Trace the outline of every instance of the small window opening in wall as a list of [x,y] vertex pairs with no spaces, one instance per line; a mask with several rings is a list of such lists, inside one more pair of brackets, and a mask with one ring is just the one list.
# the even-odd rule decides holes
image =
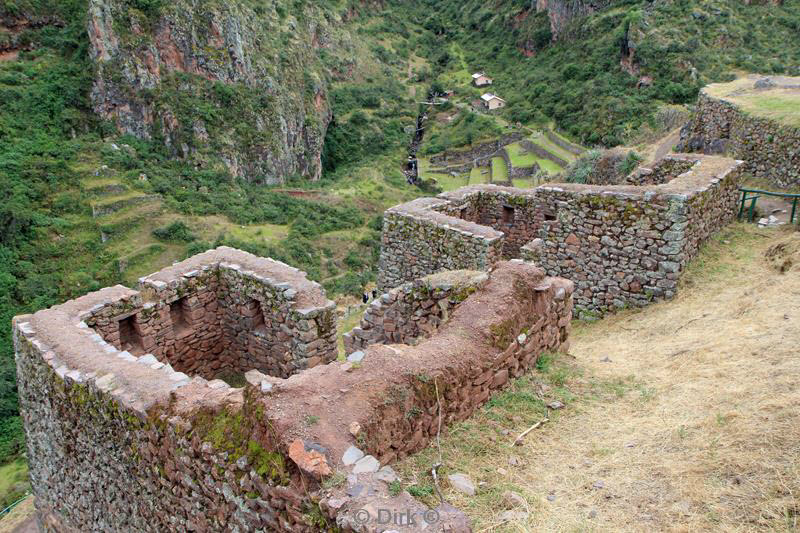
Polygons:
[[174,332],[177,335],[186,331],[189,329],[189,324],[186,318],[184,310],[184,299],[180,299],[170,304],[170,316]]
[[503,206],[502,219],[503,223],[509,224],[514,222],[515,212],[515,208],[508,206]]
[[140,335],[136,327],[135,320],[135,315],[134,315],[119,321],[120,341],[120,348],[134,354],[143,353],[143,347]]
[[251,323],[251,331],[257,333],[266,334],[266,326],[264,316],[260,302],[256,300],[251,300],[247,307],[247,315],[249,316]]
[[549,212],[545,212],[544,216],[544,220],[547,221],[556,221],[557,219],[557,217],[555,213]]

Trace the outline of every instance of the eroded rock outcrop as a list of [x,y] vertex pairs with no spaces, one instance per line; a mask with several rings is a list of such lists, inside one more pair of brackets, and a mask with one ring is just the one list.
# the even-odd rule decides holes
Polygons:
[[243,2],[201,2],[197,0],[178,0],[158,5],[117,0],[90,0],[88,29],[92,56],[97,66],[92,101],[97,113],[115,123],[120,132],[143,138],[162,139],[176,156],[191,159],[200,166],[224,165],[235,177],[275,184],[294,174],[316,179],[321,173],[320,159],[325,132],[331,117],[324,71],[317,50],[334,47],[333,25],[341,22],[340,16],[312,2],[289,3],[282,1],[255,7]]
[[609,6],[613,0],[537,0],[536,5],[537,12],[546,11],[550,20],[552,37],[554,41],[558,39],[573,19],[582,17]]

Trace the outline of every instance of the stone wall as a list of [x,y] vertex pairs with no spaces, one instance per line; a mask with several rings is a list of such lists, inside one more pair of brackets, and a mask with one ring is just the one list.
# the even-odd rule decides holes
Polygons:
[[[287,265],[223,247],[197,256],[176,266],[169,272],[163,271],[140,280],[140,295],[98,307],[85,322],[116,348],[137,355],[150,354],[169,363],[178,370],[211,379],[225,373],[242,373],[253,368],[276,377],[288,377],[299,370],[332,360],[336,357],[335,304],[326,299],[320,286],[307,280],[304,274]],[[220,261],[222,255],[230,261]]]
[[364,349],[371,344],[404,344],[415,345],[422,338],[431,336],[441,325],[447,321],[453,309],[461,303],[481,285],[487,278],[485,273],[474,271],[446,271],[441,273],[431,275],[391,290],[372,302],[365,312],[359,326],[344,335],[345,354],[349,354]]
[[519,248],[536,236],[536,230],[543,219],[549,215],[549,211],[537,209],[534,192],[503,186],[491,186],[477,185],[443,193],[439,197],[448,201],[438,208],[439,211],[498,231],[502,236],[502,257],[508,259],[519,257]]
[[737,158],[745,161],[744,171],[756,177],[767,179],[777,187],[788,188],[800,185],[800,128],[794,128],[769,119],[755,116],[742,111],[739,107],[728,101],[711,97],[706,92],[701,92],[693,119],[681,130],[681,141],[678,148],[683,151],[716,154],[728,153]]
[[[506,181],[495,180],[493,174],[492,177],[491,183],[495,183],[501,185],[512,185],[511,180],[513,176],[513,172],[514,168],[509,154],[507,149],[505,148],[498,151],[498,155],[502,158],[506,166],[508,178]],[[492,169],[494,165],[490,165],[490,169]]]
[[544,148],[526,139],[520,140],[520,145],[525,149],[534,154],[538,157],[549,160],[561,167],[565,169],[568,165],[568,162],[556,155],[550,152]]
[[510,180],[519,179],[527,179],[532,177],[539,173],[541,169],[537,163],[534,163],[533,166],[527,167],[516,167],[510,166]]
[[695,161],[677,157],[666,156],[649,167],[641,167],[636,170],[625,178],[624,182],[630,185],[644,186],[647,185],[656,185],[666,183],[678,177],[688,171],[695,165]]
[[568,141],[551,131],[546,129],[545,135],[551,142],[570,153],[577,156],[581,155],[585,150],[585,149]]
[[[658,163],[646,177],[658,184],[609,186],[570,184],[548,184],[529,190],[492,186],[472,186],[439,195],[439,200],[431,200],[427,213],[445,213],[501,232],[502,257],[522,257],[540,264],[549,275],[564,277],[576,282],[575,309],[578,316],[590,317],[628,306],[642,306],[654,300],[673,297],[680,274],[706,238],[733,219],[736,213],[742,162],[725,158],[697,155],[673,155]],[[415,250],[428,257],[427,241],[412,234],[405,236],[384,232],[381,268],[392,266],[398,257],[403,257],[404,264],[413,263]],[[393,278],[381,275],[380,282],[385,289],[420,276],[395,266]],[[426,274],[438,271],[435,262],[427,259],[420,269]],[[469,250],[457,251],[459,261],[467,263]],[[648,182],[640,177],[637,182]]]
[[[467,418],[496,391],[534,366],[540,353],[567,349],[574,286],[567,280],[546,277],[542,270],[520,261],[500,263],[430,336],[415,345],[368,346],[360,365],[332,362],[304,370],[288,379],[274,378],[249,370],[245,388],[232,388],[220,381],[189,376],[148,355],[138,357],[107,342],[86,322],[94,320],[97,327],[108,308],[130,312],[158,295],[119,286],[102,290],[33,315],[15,317],[13,324],[21,411],[27,439],[28,457],[40,528],[44,532],[111,531],[322,531],[337,527],[344,531],[383,532],[374,515],[362,526],[358,510],[382,508],[421,513],[428,509],[407,493],[395,494],[388,488],[395,474],[385,465],[424,448],[440,427]],[[196,280],[195,266],[206,263],[208,255],[201,261],[173,267],[145,279],[143,285],[178,290],[178,273]],[[470,532],[467,517],[445,503],[436,508],[440,531]],[[239,266],[243,275],[264,273],[230,249],[215,250],[213,259]],[[317,302],[309,281],[299,275],[291,277],[296,302],[303,306]],[[399,532],[419,531],[418,527],[396,526]]]
[[28,464],[40,527],[42,532],[131,531],[314,531],[303,518],[303,492],[291,480],[300,478],[296,466],[284,460],[268,424],[245,398],[243,389],[232,389],[223,382],[191,378],[163,363],[115,350],[81,321],[89,309],[109,299],[135,300],[137,293],[118,287],[97,292],[59,307],[15,320],[14,334],[21,413],[26,434]]
[[470,149],[449,151],[431,156],[430,163],[433,166],[448,166],[466,164],[472,164],[477,160],[482,160],[489,159],[505,146],[524,138],[522,133],[516,132],[501,137],[493,141],[476,145]]
[[444,208],[449,204],[445,201],[429,198],[422,198],[394,207],[386,211],[383,218],[382,249],[379,263],[380,267],[378,286],[383,289],[389,289],[430,274],[446,270],[484,270],[502,257],[501,243],[502,233],[470,221],[469,216],[453,216],[438,212],[437,207]]
[[579,316],[593,316],[627,306],[643,306],[656,299],[669,299],[675,295],[678,280],[687,263],[696,253],[700,244],[712,233],[732,220],[736,213],[740,172],[728,166],[729,160],[709,158],[694,164],[692,170],[661,185],[650,187],[612,187],[564,185],[539,187],[537,194],[542,206],[557,207],[557,219],[542,226],[539,240],[530,245],[536,252],[531,257],[549,273],[566,277],[576,282],[575,309]]

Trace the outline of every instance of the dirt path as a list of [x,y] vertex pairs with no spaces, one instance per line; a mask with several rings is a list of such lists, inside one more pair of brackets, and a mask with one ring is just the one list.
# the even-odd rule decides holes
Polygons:
[[680,127],[671,132],[665,137],[657,143],[651,157],[648,158],[651,164],[661,159],[665,156],[671,153],[680,140]]
[[[448,488],[444,496],[474,517],[477,531],[796,531],[800,520],[800,347],[800,233],[794,232],[788,272],[781,274],[765,261],[766,249],[791,235],[788,231],[736,225],[712,241],[684,279],[678,298],[637,312],[631,311],[574,330],[571,356],[562,356],[556,368],[531,376],[531,381],[498,398],[472,421],[454,429],[442,443],[444,461],[451,471],[467,472],[479,486],[478,495],[468,498]],[[510,447],[510,441],[542,416],[536,405],[560,397],[567,408],[549,412],[550,422],[526,437],[523,447]],[[508,508],[502,494],[511,489],[526,499],[529,514],[504,524],[500,515]],[[422,480],[425,457],[408,474]]]

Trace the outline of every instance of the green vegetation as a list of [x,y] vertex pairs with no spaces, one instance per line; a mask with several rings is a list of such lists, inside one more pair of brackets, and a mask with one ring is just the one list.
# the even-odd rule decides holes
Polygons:
[[[217,166],[176,160],[160,139],[149,141],[115,135],[113,127],[95,118],[90,101],[93,67],[89,60],[85,0],[68,0],[64,2],[0,2],[0,16],[49,14],[61,23],[27,30],[19,37],[34,50],[20,52],[19,60],[0,63],[0,310],[0,363],[0,464],[16,460],[24,450],[17,400],[14,359],[9,324],[13,316],[38,310],[116,283],[135,284],[137,278],[215,245],[229,245],[284,261],[304,270],[327,287],[330,295],[361,293],[364,285],[374,280],[379,246],[380,213],[385,207],[412,197],[399,170],[408,137],[402,129],[413,121],[417,108],[402,100],[402,87],[392,92],[383,89],[392,72],[377,74],[369,86],[382,88],[383,99],[378,107],[367,97],[357,103],[346,103],[348,91],[334,94],[334,105],[352,108],[329,131],[335,137],[341,124],[361,127],[358,138],[341,137],[350,142],[337,150],[334,141],[327,146],[327,173],[321,182],[289,182],[290,192],[236,180]],[[176,109],[197,107],[192,113],[216,113],[203,93],[187,93],[194,101],[175,101]],[[227,86],[214,86],[217,96],[229,99],[231,120],[238,105],[235,94],[226,96]],[[106,207],[116,205],[113,213],[92,218],[92,207]],[[1,498],[11,498],[20,491],[0,492]],[[385,139],[385,155],[380,155],[380,138]]]
[[386,76],[365,85],[336,85],[331,94],[335,119],[329,128],[325,140],[323,155],[324,170],[332,172],[353,162],[373,158],[407,144],[409,137],[404,131],[404,125],[413,123],[415,107],[412,103],[403,101],[404,87],[396,81]]
[[617,149],[611,150],[590,150],[581,155],[578,159],[574,161],[566,171],[563,178],[566,182],[583,184],[587,183],[596,184],[617,184],[634,171],[644,158],[633,150],[623,154]]
[[155,237],[161,240],[169,242],[190,242],[196,240],[196,236],[192,234],[190,229],[183,221],[176,221],[165,227],[156,229],[152,232]]
[[505,148],[510,158],[512,164],[515,168],[520,167],[530,167],[539,162],[538,161],[535,155],[527,151],[518,143],[513,143]]
[[[82,142],[73,139],[71,134],[81,134],[85,140],[97,139],[99,125],[87,111],[91,69],[88,62],[82,1],[72,0],[59,3],[50,8],[70,22],[62,28],[47,27],[25,35],[23,39],[39,39],[46,47],[24,55],[21,61],[0,63],[0,206],[0,322],[6,325],[0,329],[0,461],[4,461],[22,452],[21,424],[18,414],[13,351],[9,326],[12,316],[49,306],[68,297],[116,281],[107,264],[111,259],[101,249],[99,240],[74,220],[88,207],[76,190],[77,179],[67,163],[76,158]],[[0,7],[0,13],[23,13],[39,5],[4,3]]]
[[[516,0],[497,4],[471,0],[422,0],[412,3],[393,1],[393,11],[405,11],[420,29],[413,38],[416,53],[430,61],[435,77],[450,81],[454,72],[460,72],[465,62],[472,70],[486,70],[495,80],[492,90],[507,100],[508,106],[501,114],[511,122],[544,125],[555,121],[562,130],[584,144],[613,146],[627,141],[642,127],[652,126],[660,103],[683,104],[693,101],[700,87],[712,81],[729,81],[737,70],[796,74],[800,58],[800,47],[786,45],[797,41],[800,7],[795,1],[777,5],[750,5],[734,0],[714,0],[703,4],[689,0],[653,4],[637,0],[613,1],[611,6],[566,25],[557,42],[553,42],[547,12],[531,12],[531,2]],[[640,74],[653,77],[653,84],[636,89],[638,78],[620,68],[621,50],[631,48]],[[457,42],[459,55],[452,53]],[[532,52],[527,58],[521,50]]]
[[602,150],[589,150],[578,159],[568,170],[564,178],[566,182],[584,184],[588,182],[591,175],[594,170],[596,165],[602,154]]
[[469,145],[497,137],[502,134],[502,129],[492,118],[462,109],[445,128],[436,122],[429,126],[430,131],[426,132],[426,140],[421,155],[433,155],[450,149]]
[[492,181],[496,183],[505,182],[508,180],[508,167],[504,159],[498,156],[491,159],[492,177]]
[[10,505],[25,495],[29,491],[28,471],[27,464],[22,458],[18,458],[8,463],[0,466],[0,494],[2,497],[0,500],[0,506],[4,508]]

